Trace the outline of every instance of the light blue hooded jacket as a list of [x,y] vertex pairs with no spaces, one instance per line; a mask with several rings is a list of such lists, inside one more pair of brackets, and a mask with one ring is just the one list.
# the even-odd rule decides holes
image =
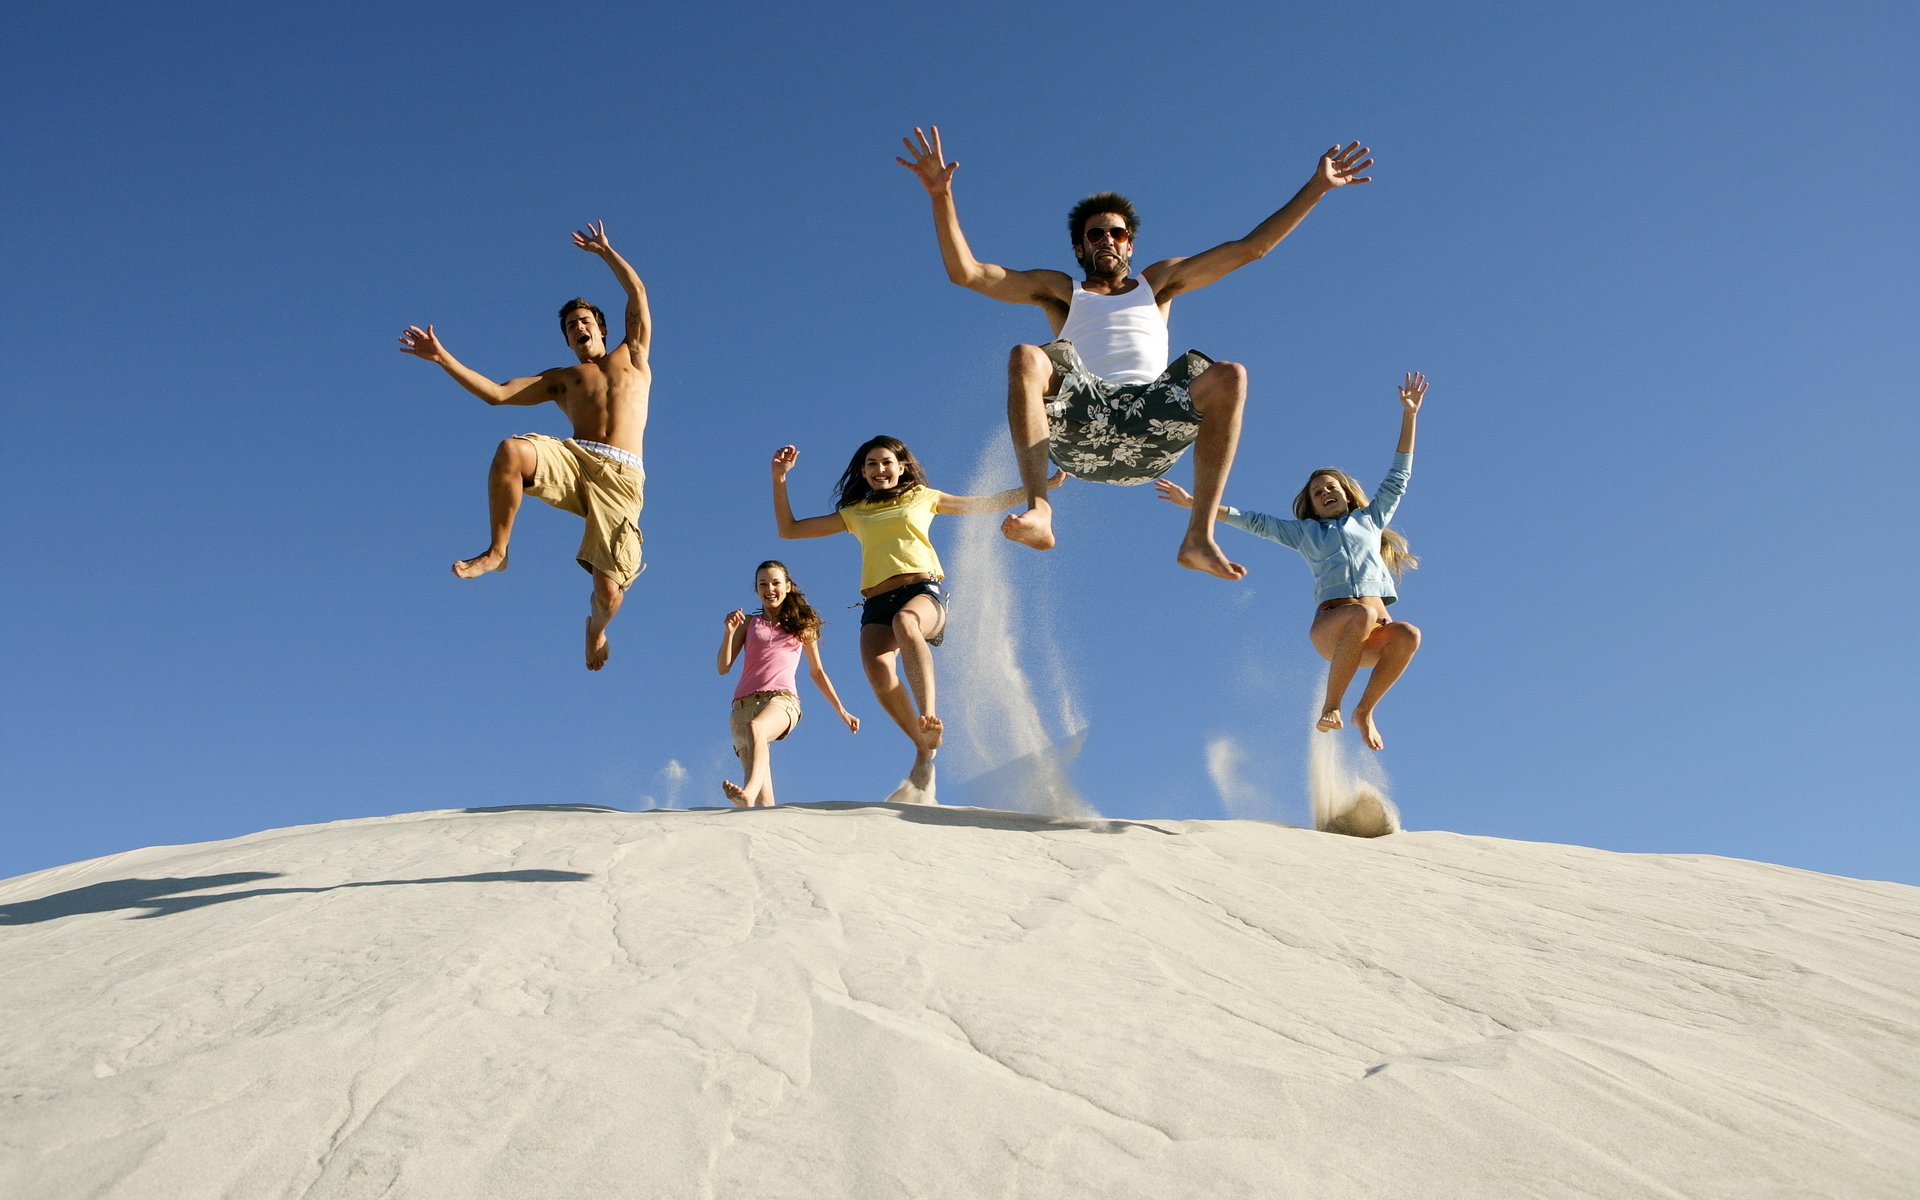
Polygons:
[[1354,597],[1380,597],[1387,605],[1396,601],[1395,582],[1381,554],[1381,537],[1403,496],[1411,473],[1412,455],[1396,453],[1391,467],[1368,506],[1330,520],[1295,520],[1227,507],[1225,523],[1301,552],[1314,574],[1316,604],[1332,599]]

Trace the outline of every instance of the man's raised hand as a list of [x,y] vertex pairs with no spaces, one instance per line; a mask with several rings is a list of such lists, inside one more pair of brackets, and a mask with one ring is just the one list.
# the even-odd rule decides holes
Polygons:
[[430,324],[425,330],[411,324],[398,338],[400,350],[430,362],[438,363],[442,361],[443,350]]
[[896,156],[896,161],[914,173],[928,192],[935,195],[950,188],[951,180],[959,164],[945,161],[941,146],[940,133],[937,126],[930,126],[931,137],[918,126],[914,129],[912,138],[903,138],[902,142],[912,159]]
[[579,249],[605,257],[613,252],[605,233],[604,222],[589,223],[585,230],[575,230],[572,235],[573,242]]
[[1369,157],[1370,149],[1353,142],[1343,148],[1337,145],[1329,149],[1319,160],[1316,178],[1328,189],[1354,184],[1370,182],[1372,177],[1359,174],[1373,166],[1373,160]]

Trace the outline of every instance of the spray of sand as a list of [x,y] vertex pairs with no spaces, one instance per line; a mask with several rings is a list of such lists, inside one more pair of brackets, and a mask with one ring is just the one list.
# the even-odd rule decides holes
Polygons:
[[1307,785],[1314,829],[1362,837],[1378,837],[1401,829],[1398,810],[1388,796],[1388,780],[1376,757],[1356,758],[1349,749],[1350,731],[1323,733],[1312,730],[1312,722],[1318,718],[1324,698],[1326,676],[1322,673],[1313,691],[1306,726],[1308,730]]
[[[1098,815],[1072,788],[1066,769],[1083,741],[1088,723],[1074,699],[1069,670],[1052,630],[1044,557],[1006,541],[1000,533],[998,516],[950,517],[949,581],[953,589],[953,603],[939,665],[940,707],[949,732],[940,758],[942,769],[955,772],[987,804],[1050,816],[1081,817]],[[1017,485],[1003,431],[995,430],[983,447],[967,490],[982,495]],[[1028,668],[1037,668],[1048,681],[1044,692],[1036,690]]]

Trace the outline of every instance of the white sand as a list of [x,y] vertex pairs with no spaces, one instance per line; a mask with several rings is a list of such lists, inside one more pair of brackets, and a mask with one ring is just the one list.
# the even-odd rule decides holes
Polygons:
[[577,809],[422,814],[270,832],[226,842],[129,853],[0,882],[0,1197],[84,1197],[809,1197],[1912,1197],[1920,1187],[1920,890],[1716,858],[1627,855],[1427,832],[1364,841],[1250,822],[1062,823],[979,810],[834,807],[627,814]]

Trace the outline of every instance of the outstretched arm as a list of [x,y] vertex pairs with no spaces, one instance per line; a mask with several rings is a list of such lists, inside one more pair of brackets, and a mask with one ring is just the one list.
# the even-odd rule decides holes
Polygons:
[[952,191],[952,178],[959,164],[944,160],[938,126],[931,126],[930,133],[916,127],[912,138],[901,139],[910,157],[896,156],[896,161],[914,173],[929,194],[943,263],[951,282],[1004,302],[1025,304],[1066,303],[1071,297],[1071,279],[1062,272],[1039,270],[1013,270],[975,259],[960,226]]
[[531,406],[564,396],[566,368],[558,368],[533,377],[521,377],[499,383],[469,368],[452,355],[436,337],[432,324],[423,329],[410,325],[399,337],[399,348],[403,352],[436,364],[464,388],[492,405]]
[[787,488],[787,476],[797,460],[798,449],[790,445],[776,450],[771,463],[773,503],[778,536],[789,540],[822,537],[846,531],[845,520],[837,513],[797,520],[793,515]]
[[[1155,493],[1158,497],[1183,509],[1191,509],[1194,501],[1192,494],[1169,479],[1161,478],[1154,482]],[[1224,520],[1229,516],[1230,507],[1224,504],[1216,507],[1215,520]]]
[[1399,390],[1399,397],[1403,407],[1401,427],[1395,453],[1411,456],[1414,452],[1417,416],[1427,390],[1428,384],[1425,376],[1418,372],[1408,372]]
[[833,706],[839,716],[853,733],[857,733],[860,726],[860,719],[845,708],[825,670],[816,637],[803,643],[808,658],[810,675],[815,685]]
[[604,222],[596,222],[572,234],[574,245],[603,259],[612,271],[626,295],[626,306],[623,345],[635,366],[646,367],[650,353],[651,326],[650,313],[645,287],[631,264],[612,247],[606,236]]
[[1266,255],[1291,233],[1326,194],[1338,188],[1372,181],[1370,176],[1360,174],[1372,166],[1369,149],[1356,143],[1332,147],[1321,157],[1313,176],[1285,205],[1254,228],[1248,235],[1186,258],[1170,259],[1155,263],[1143,273],[1154,289],[1156,299],[1163,300],[1209,285],[1233,271]]
[[[1216,510],[1216,519],[1228,525],[1296,549],[1300,547],[1300,532],[1302,522],[1280,518],[1257,512],[1244,511],[1222,504]],[[1190,509],[1193,503],[1192,495],[1170,480],[1162,479],[1155,482],[1156,493],[1160,498],[1181,508]]]
[[[1024,486],[982,496],[962,496],[943,493],[934,511],[944,515],[964,515],[999,512],[1013,507],[1027,499]],[[1047,480],[1048,490],[1059,488],[1066,477],[1064,471],[1056,470]]]
[[1403,497],[1410,481],[1417,417],[1427,390],[1427,379],[1419,372],[1407,372],[1398,391],[1403,414],[1393,464],[1374,493],[1373,499],[1367,510],[1383,527],[1390,521]]

